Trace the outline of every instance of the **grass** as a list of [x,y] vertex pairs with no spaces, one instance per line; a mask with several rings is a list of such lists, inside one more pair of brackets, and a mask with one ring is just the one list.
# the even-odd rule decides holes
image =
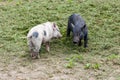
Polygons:
[[79,63],[83,61],[83,56],[81,55],[74,55],[76,54],[72,55],[70,58],[66,58],[66,60],[69,62],[64,66],[67,68],[73,68],[75,66],[76,62],[80,62]]
[[[51,49],[50,54],[55,55],[63,54],[69,58],[67,67],[74,67],[78,64],[74,65],[76,63],[83,64],[88,70],[91,66],[94,69],[98,69],[102,67],[106,64],[106,62],[100,63],[101,60],[111,61],[112,62],[114,58],[115,63],[118,63],[115,65],[119,65],[120,59],[120,58],[116,56],[120,56],[120,16],[119,18],[120,12],[120,1],[118,0],[110,0],[112,1],[106,0],[56,0],[5,0],[0,0],[0,51],[0,55],[1,61],[6,62],[5,64],[11,63],[10,62],[10,61],[18,57],[19,58],[28,58],[30,61],[30,56],[29,56],[27,43],[26,38],[26,36],[29,30],[34,26],[38,24],[40,24],[47,21],[53,21],[57,23],[63,36],[60,40],[52,40],[51,43]],[[72,44],[72,39],[70,38],[66,38],[66,30],[68,18],[72,13],[77,13],[81,15],[85,20],[87,24],[89,32],[88,48],[84,50],[83,46],[79,47],[75,45]],[[45,50],[44,46],[42,46],[41,53],[41,55],[46,55],[47,51]],[[81,56],[82,54],[82,62],[80,57],[80,55]],[[75,57],[71,57],[70,55],[74,55]],[[27,63],[25,62],[24,61],[23,65]],[[76,57],[77,54],[78,57]],[[75,58],[74,60],[72,59]]]
[[84,65],[86,66],[83,68],[88,69],[100,69],[100,64],[96,63],[92,64],[88,63]]

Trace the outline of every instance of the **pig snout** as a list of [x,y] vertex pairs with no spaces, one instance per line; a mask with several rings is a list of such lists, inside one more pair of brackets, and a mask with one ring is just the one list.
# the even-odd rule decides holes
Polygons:
[[76,44],[79,42],[79,37],[74,37],[73,39],[73,43]]
[[58,38],[61,38],[62,36],[61,32],[58,36]]
[[59,39],[63,36],[61,34],[60,35],[56,35],[58,36],[54,38],[56,39]]
[[59,31],[55,31],[53,34],[53,38],[61,38],[62,36],[60,32]]
[[38,52],[32,52],[31,55],[32,59],[38,59]]

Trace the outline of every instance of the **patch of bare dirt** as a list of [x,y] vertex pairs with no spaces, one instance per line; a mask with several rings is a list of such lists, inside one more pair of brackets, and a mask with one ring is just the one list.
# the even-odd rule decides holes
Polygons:
[[49,55],[41,57],[40,59],[35,60],[31,60],[24,58],[15,58],[12,60],[11,60],[9,64],[5,65],[4,63],[0,63],[0,80],[117,80],[117,78],[120,73],[120,66],[115,65],[111,66],[110,66],[106,64],[101,68],[98,70],[88,69],[84,69],[84,65],[81,63],[77,63],[77,65],[70,69],[65,67],[66,62],[64,54],[59,55],[61,56],[54,55],[54,56],[50,54]]

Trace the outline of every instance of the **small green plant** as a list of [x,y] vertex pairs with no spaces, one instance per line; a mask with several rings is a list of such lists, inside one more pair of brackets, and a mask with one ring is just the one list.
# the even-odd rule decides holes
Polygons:
[[86,69],[90,69],[91,65],[92,64],[88,63],[84,65],[86,66],[84,68]]
[[71,60],[64,66],[67,68],[73,68],[75,66],[75,62],[72,60]]
[[81,62],[83,60],[83,56],[81,55],[74,55],[69,58],[67,58],[65,59],[69,62],[65,65],[65,67],[70,68],[71,68],[76,65],[74,64],[77,62]]
[[96,63],[97,64],[93,64],[92,67],[94,69],[99,69],[100,68],[100,64]]
[[111,60],[120,58],[120,56],[118,55],[112,54],[108,56],[107,59],[107,60]]
[[110,54],[112,55],[107,56],[107,61],[109,61],[113,63],[113,64],[120,65],[120,55],[114,54]]
[[94,64],[88,63],[86,64],[85,64],[84,68],[87,69],[99,69],[100,68],[100,64],[96,63]]
[[80,62],[84,59],[82,55],[74,55],[69,58],[67,58],[65,59],[69,61],[72,60],[76,62]]

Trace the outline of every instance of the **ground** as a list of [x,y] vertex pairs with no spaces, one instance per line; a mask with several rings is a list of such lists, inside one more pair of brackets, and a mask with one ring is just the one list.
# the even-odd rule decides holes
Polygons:
[[[120,16],[119,18],[120,12],[120,1],[118,0],[0,0],[0,56],[0,80],[120,80]],[[52,21],[57,23],[63,36],[61,39],[51,40],[50,45],[50,52],[48,53],[45,49],[45,45],[42,45],[42,47],[40,51],[40,58],[35,60],[31,59],[29,52],[29,50],[27,44],[26,36],[29,30],[34,26],[41,23],[42,23],[48,21]],[[66,38],[66,30],[68,18],[72,13],[77,13],[81,15],[85,20],[88,27],[89,33],[88,48],[84,48],[83,45],[79,47],[78,46],[73,44],[72,41],[72,33],[70,38]]]

